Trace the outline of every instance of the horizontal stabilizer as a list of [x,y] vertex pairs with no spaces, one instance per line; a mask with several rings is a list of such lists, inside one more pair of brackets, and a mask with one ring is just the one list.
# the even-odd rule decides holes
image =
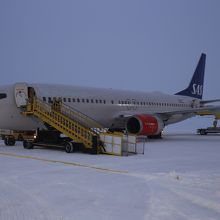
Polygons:
[[220,99],[216,99],[212,100],[206,100],[200,101],[201,104],[205,104],[217,102],[220,102]]

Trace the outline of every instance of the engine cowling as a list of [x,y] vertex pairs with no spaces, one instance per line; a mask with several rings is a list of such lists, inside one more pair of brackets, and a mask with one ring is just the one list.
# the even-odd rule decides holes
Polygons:
[[151,115],[137,115],[132,117],[127,121],[127,123],[126,128],[129,133],[133,134],[150,136],[153,135],[157,135],[161,133],[164,127],[164,123],[163,122],[159,117]]

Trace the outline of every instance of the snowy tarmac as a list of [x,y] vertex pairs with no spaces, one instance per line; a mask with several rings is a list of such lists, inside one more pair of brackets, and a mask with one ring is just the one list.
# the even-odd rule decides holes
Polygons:
[[6,147],[0,140],[0,220],[70,220],[74,219],[79,220],[97,219],[112,220],[123,219],[130,220],[137,219],[158,220],[179,220],[183,219],[208,220],[220,220],[220,135],[213,135],[201,136],[193,134],[170,134],[165,135],[162,140],[152,140],[146,144],[145,155],[135,155],[122,157],[101,155],[91,155],[80,153],[68,154],[60,150],[38,148],[31,150],[23,149],[22,142],[13,147]]

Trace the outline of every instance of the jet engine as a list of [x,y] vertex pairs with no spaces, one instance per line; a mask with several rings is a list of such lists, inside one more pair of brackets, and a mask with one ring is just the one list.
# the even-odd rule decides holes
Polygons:
[[136,115],[132,117],[127,121],[127,123],[126,128],[129,133],[133,134],[150,136],[159,135],[162,131],[164,127],[164,123],[163,122],[159,117],[151,115]]

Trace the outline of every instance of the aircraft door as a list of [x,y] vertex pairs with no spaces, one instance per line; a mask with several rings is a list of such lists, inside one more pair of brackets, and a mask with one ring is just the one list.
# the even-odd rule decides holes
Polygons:
[[25,107],[27,105],[28,101],[28,85],[25,83],[17,83],[16,85],[15,83],[15,88],[14,90],[15,94],[15,98],[16,104],[18,108],[23,107]]

